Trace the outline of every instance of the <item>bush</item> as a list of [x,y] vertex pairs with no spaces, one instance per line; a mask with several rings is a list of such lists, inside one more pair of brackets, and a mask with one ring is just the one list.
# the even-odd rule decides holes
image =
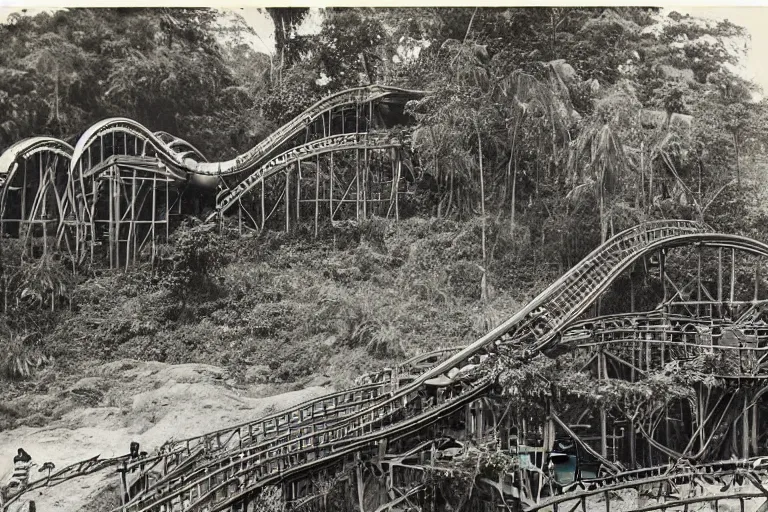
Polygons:
[[20,334],[11,332],[7,325],[0,336],[0,377],[10,380],[21,380],[30,378],[36,368],[49,362],[49,358],[44,354],[40,347],[39,338],[36,333],[28,333]]
[[214,279],[220,270],[227,262],[225,241],[223,236],[216,233],[214,225],[204,224],[191,220],[178,228],[172,236],[169,244],[161,247],[160,260],[158,267],[158,273],[161,283],[170,290],[173,295],[186,302],[191,295],[208,292],[215,287]]

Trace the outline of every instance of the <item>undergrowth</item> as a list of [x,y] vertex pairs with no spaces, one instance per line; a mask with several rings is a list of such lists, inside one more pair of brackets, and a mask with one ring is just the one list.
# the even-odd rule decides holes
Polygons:
[[4,348],[0,379],[33,380],[36,367],[55,360],[53,372],[58,375],[77,375],[89,366],[122,358],[171,363],[205,363],[225,367],[245,385],[249,368],[258,368],[262,384],[302,383],[323,374],[337,387],[349,386],[361,374],[389,366],[419,352],[469,343],[513,313],[529,297],[519,294],[515,281],[524,282],[528,291],[531,272],[518,264],[513,252],[497,251],[489,273],[490,296],[486,304],[480,304],[481,257],[476,223],[434,219],[409,219],[398,223],[377,219],[357,224],[350,222],[324,228],[315,240],[311,229],[301,228],[290,234],[278,232],[241,236],[226,228],[220,233],[191,223],[173,237],[178,243],[163,247],[163,263],[153,268],[146,264],[126,271],[93,271],[82,274],[53,313],[48,303],[28,312],[30,318],[50,317],[47,324],[28,337],[19,328],[0,338]]

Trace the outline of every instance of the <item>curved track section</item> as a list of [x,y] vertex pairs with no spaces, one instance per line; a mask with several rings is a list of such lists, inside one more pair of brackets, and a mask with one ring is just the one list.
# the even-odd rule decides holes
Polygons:
[[323,114],[334,109],[391,98],[401,97],[407,99],[414,99],[429,94],[425,91],[419,91],[379,85],[372,85],[345,90],[324,98],[320,100],[274,132],[247,152],[229,161],[217,163],[201,163],[187,162],[189,171],[198,174],[222,176],[235,174],[247,171],[261,164],[272,152],[298,134]]
[[[768,458],[752,458],[741,460],[727,460],[693,465],[689,464],[658,466],[629,471],[603,478],[590,479],[571,485],[569,490],[524,507],[524,512],[536,512],[548,510],[581,510],[579,503],[584,503],[591,498],[611,499],[609,493],[615,493],[621,490],[660,487],[660,495],[664,487],[688,485],[690,492],[707,485],[718,485],[722,494],[692,496],[677,496],[664,503],[651,504],[641,508],[627,508],[627,504],[622,504],[622,510],[637,511],[665,510],[700,503],[708,503],[720,500],[729,500],[749,499],[757,497],[768,498],[764,492],[752,492],[741,490],[725,494],[731,488],[734,478],[740,477],[749,483],[764,481],[768,475]],[[601,503],[601,508],[607,507]],[[759,491],[759,487],[752,490]],[[615,501],[623,501],[619,498]]]
[[33,137],[16,142],[0,155],[0,186],[5,182],[10,181],[14,173],[18,168],[17,163],[20,158],[26,158],[42,152],[47,152],[60,155],[67,159],[71,159],[74,149],[71,145],[59,139],[51,137]]
[[405,143],[386,134],[368,133],[348,133],[319,139],[293,148],[273,158],[251,174],[217,201],[217,209],[209,215],[206,220],[211,221],[217,216],[224,213],[255,186],[289,166],[299,163],[303,159],[335,151],[357,149],[382,149],[401,146]]
[[76,201],[76,194],[67,174],[73,150],[72,146],[59,139],[48,137],[34,137],[17,142],[0,155],[0,232],[7,232],[6,224],[14,224],[19,232],[31,233],[30,227],[40,225],[44,233],[49,232],[48,223],[56,223],[56,229],[61,233],[62,223],[69,215],[74,213],[73,205]]
[[140,154],[146,154],[148,144],[156,154],[167,162],[179,167],[183,166],[182,160],[178,153],[169,147],[169,144],[138,122],[127,118],[117,117],[103,120],[93,125],[80,137],[74,149],[70,166],[71,175],[77,175],[78,169],[82,172],[84,166],[86,170],[90,165],[85,166],[83,161],[90,147],[106,135],[118,134],[130,135],[145,142]]
[[206,162],[190,157],[194,155],[202,160],[202,154],[188,143],[165,132],[154,133],[139,123],[130,119],[117,117],[103,120],[90,127],[77,142],[72,156],[71,171],[75,172],[89,148],[102,137],[114,133],[122,133],[142,139],[165,161],[192,173],[210,176],[225,176],[247,171],[257,166],[280,146],[288,141],[326,112],[336,108],[380,100],[390,97],[418,98],[427,93],[420,91],[413,91],[392,87],[373,85],[343,91],[322,99],[274,132],[247,152],[231,160],[223,162]]
[[[205,504],[213,510],[223,510],[263,485],[285,479],[373,445],[379,440],[401,436],[428,425],[482,395],[493,384],[489,376],[473,380],[472,375],[466,375],[464,391],[444,402],[411,415],[405,412],[405,406],[414,400],[427,381],[445,374],[464,365],[480,351],[494,345],[496,341],[517,342],[532,347],[532,354],[553,344],[556,335],[593,303],[596,297],[612,283],[621,271],[646,254],[662,248],[699,244],[721,247],[731,247],[768,257],[768,245],[741,237],[708,233],[706,226],[686,221],[673,221],[648,224],[621,233],[596,250],[513,317],[476,342],[420,376],[411,384],[394,393],[391,397],[345,419],[343,424],[306,435],[288,435],[284,444],[271,444],[258,452],[248,454],[175,491],[168,490],[168,495],[192,500],[193,504]],[[133,510],[159,510],[159,505],[171,502],[164,499]],[[222,481],[237,484],[232,493],[224,491],[226,485],[213,483]],[[214,488],[219,488],[218,499],[211,493],[200,493],[194,490]],[[535,321],[541,334],[535,335],[531,328]]]

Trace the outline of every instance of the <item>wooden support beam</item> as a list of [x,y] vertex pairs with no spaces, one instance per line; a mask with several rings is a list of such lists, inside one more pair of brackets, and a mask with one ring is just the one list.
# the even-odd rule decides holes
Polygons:
[[668,292],[666,280],[665,265],[665,252],[662,248],[659,252],[660,275],[663,287],[663,305],[668,301]]
[[295,224],[298,226],[300,219],[300,210],[301,188],[301,176],[302,178],[301,160],[298,158],[296,168],[297,168],[296,177],[296,196],[295,200],[296,204],[296,215]]
[[749,409],[748,396],[746,392],[745,392],[743,400],[742,417],[742,457],[746,459],[750,456],[749,450],[750,448],[750,444]]
[[396,221],[399,221],[399,202],[398,204],[399,196],[399,185],[401,176],[402,162],[401,156],[399,151],[397,151],[397,171],[395,183],[395,215]]
[[314,224],[314,238],[317,238],[318,234],[319,214],[320,196],[319,198],[320,180],[320,158],[317,154],[316,163],[316,169],[315,192],[315,201]]
[[285,173],[285,211],[285,227],[286,233],[290,233],[290,167],[287,167]]
[[329,178],[330,182],[329,187],[329,214],[331,225],[334,220],[334,209],[333,205],[334,191],[334,154],[335,153],[331,152],[329,162]]
[[165,242],[167,243],[169,239],[170,235],[170,213],[171,209],[170,200],[170,195],[169,191],[170,185],[166,179],[165,184],[165,193],[166,197],[165,206]]
[[[601,448],[601,454],[603,458],[607,458],[607,412],[604,406],[601,406],[600,411],[600,426]],[[605,355],[601,347],[598,354],[598,380],[602,380],[607,379],[607,368],[605,360]]]
[[110,268],[114,268],[113,255],[113,245],[115,237],[113,233],[114,229],[113,219],[114,215],[114,179],[108,179],[108,190],[109,197],[108,202],[109,208],[108,221],[109,219],[108,230],[108,236],[109,258]]
[[263,232],[265,225],[266,220],[265,203],[265,182],[262,176],[261,183],[261,194],[260,198],[261,210],[261,229]]
[[[700,245],[697,249],[697,300],[700,304],[702,295],[702,279],[701,281],[702,273],[702,248]],[[701,308],[698,303],[696,306],[696,316],[699,317],[701,316]]]
[[359,507],[361,512],[365,510],[364,503],[364,484],[362,470],[362,463],[359,452],[355,453],[356,472],[357,490]]
[[156,255],[156,220],[157,198],[157,177],[156,173],[153,173],[152,184],[152,198],[151,207],[152,211],[151,216],[151,223],[150,227],[151,235],[151,258],[152,264],[153,266],[155,261]]
[[356,220],[360,221],[359,220],[360,214],[360,180],[359,157],[359,149],[355,148],[355,173],[356,195]]
[[729,302],[732,303],[734,302],[735,284],[735,249],[731,248],[731,262],[730,285],[730,289]]

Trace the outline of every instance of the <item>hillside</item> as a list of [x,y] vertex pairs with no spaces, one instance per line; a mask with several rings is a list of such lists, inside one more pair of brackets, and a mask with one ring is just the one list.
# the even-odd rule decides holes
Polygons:
[[[244,238],[206,233],[227,259],[203,287],[192,281],[195,292],[182,302],[168,288],[167,281],[143,269],[93,276],[73,286],[71,310],[59,311],[55,328],[44,337],[25,343],[43,348],[54,361],[30,381],[13,382],[4,388],[4,428],[22,425],[41,426],[64,415],[79,403],[72,391],[83,377],[99,377],[91,371],[114,360],[131,359],[172,364],[203,363],[227,368],[229,385],[300,386],[324,377],[336,386],[349,386],[356,377],[423,351],[469,343],[515,309],[532,293],[546,285],[552,270],[516,266],[514,253],[500,253],[490,270],[488,307],[480,308],[481,272],[476,248],[479,235],[478,224],[414,218],[400,223],[373,220],[357,228],[351,225],[331,229],[316,241],[309,236],[274,233]],[[88,405],[103,406],[114,400],[106,386]]]
[[[430,350],[466,345],[500,324],[594,249],[627,227],[663,219],[697,220],[696,229],[767,239],[768,100],[759,101],[758,86],[733,72],[749,34],[727,21],[705,21],[653,8],[555,8],[327,9],[311,33],[299,33],[308,9],[267,8],[277,36],[274,55],[259,54],[245,42],[255,36],[244,20],[209,9],[76,9],[10,17],[0,30],[0,189],[0,484],[18,447],[59,466],[94,455],[119,455],[135,440],[151,451],[170,438],[189,436],[255,417],[352,384],[361,376]],[[663,410],[669,439],[668,401],[680,401],[680,422],[692,430],[705,409],[690,411],[688,401],[699,381],[670,388],[663,346],[658,360],[646,355],[647,390],[638,383],[633,362],[630,387],[621,379],[607,406],[600,387],[610,374],[603,358],[569,361],[541,357],[529,369],[517,367],[532,354],[510,355],[500,374],[514,384],[489,391],[508,407],[493,423],[517,400],[516,428],[554,432],[549,394],[555,391],[573,425],[600,409],[588,426],[607,460],[607,417],[619,426],[636,463],[634,431],[622,400],[643,392],[649,404],[647,467],[695,448],[683,438],[672,448],[659,445],[656,413]],[[609,251],[592,277],[551,303],[563,318],[583,305],[599,316],[647,306],[649,318],[669,296],[662,254],[643,253],[639,237],[631,269],[616,277],[625,253]],[[722,272],[712,258],[676,274],[680,302],[696,296],[695,317],[708,305],[710,323],[725,321]],[[39,507],[94,511],[115,503],[114,490],[98,475],[37,495]],[[761,264],[732,255],[729,302],[767,288]],[[536,345],[554,324],[522,316],[509,334]],[[428,398],[416,388],[403,391],[403,405]],[[685,247],[671,263],[692,263],[695,247]],[[415,422],[415,408],[383,412]],[[465,359],[449,369],[455,373],[475,363]],[[480,434],[485,405],[474,408]],[[424,409],[443,420],[436,400]],[[719,445],[707,454],[709,462],[727,450]],[[597,360],[597,378],[581,371]],[[346,429],[330,441],[344,447]],[[676,234],[659,242],[677,248]],[[519,394],[517,384],[537,382]]]

